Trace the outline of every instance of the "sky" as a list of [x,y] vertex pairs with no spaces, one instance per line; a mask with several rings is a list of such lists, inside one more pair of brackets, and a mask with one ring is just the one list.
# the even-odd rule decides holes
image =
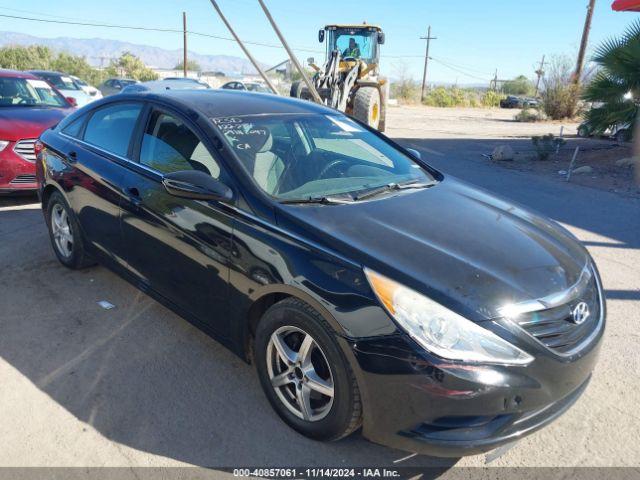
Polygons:
[[[497,69],[499,78],[506,79],[522,74],[532,78],[542,56],[575,55],[578,49],[586,12],[587,0],[323,0],[264,0],[301,61],[312,55],[318,62],[324,59],[323,47],[317,42],[317,30],[328,23],[378,23],[386,33],[386,43],[382,47],[381,72],[392,78],[405,74],[416,79],[421,79],[426,42],[421,39],[430,24],[436,40],[432,41],[428,77],[430,82],[469,84],[488,83]],[[228,37],[229,33],[208,0],[115,0],[97,2],[89,0],[20,0],[0,0],[0,14],[46,18],[52,20],[84,21],[146,27],[182,29],[182,11],[187,13],[189,30]],[[154,32],[33,22],[0,17],[0,31],[14,31],[45,37],[109,38],[170,49],[182,48],[182,33]],[[243,40],[278,45],[278,40],[256,0],[218,0],[219,5]],[[601,42],[624,31],[640,14],[611,11],[611,0],[597,0],[590,38],[590,51]],[[190,35],[189,49],[202,54],[244,55],[235,42]],[[270,66],[287,59],[285,49],[251,45],[250,50],[257,59]]]

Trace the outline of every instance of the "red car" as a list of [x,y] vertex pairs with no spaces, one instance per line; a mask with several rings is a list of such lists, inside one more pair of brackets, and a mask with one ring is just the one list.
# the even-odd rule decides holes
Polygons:
[[37,190],[35,163],[36,157],[34,149],[35,141],[43,131],[56,124],[63,118],[74,110],[71,104],[56,90],[48,83],[28,73],[16,71],[0,69],[0,193]]

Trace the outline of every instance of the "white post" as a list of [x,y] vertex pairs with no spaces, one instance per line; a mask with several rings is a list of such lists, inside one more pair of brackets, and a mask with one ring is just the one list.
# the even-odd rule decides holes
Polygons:
[[568,169],[566,181],[569,182],[572,171],[574,167],[575,162],[580,148],[578,145],[575,150],[571,161]]

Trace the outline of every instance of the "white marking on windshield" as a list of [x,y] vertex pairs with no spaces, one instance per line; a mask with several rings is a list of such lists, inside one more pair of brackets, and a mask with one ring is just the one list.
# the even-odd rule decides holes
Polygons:
[[340,120],[335,117],[330,115],[324,116],[329,119],[333,123],[340,128],[345,132],[354,133],[354,132],[361,133],[365,131],[359,127],[355,124],[351,124],[344,121]]

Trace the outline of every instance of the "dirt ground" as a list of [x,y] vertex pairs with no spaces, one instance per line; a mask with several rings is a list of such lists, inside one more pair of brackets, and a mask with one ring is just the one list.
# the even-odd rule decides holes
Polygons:
[[521,111],[517,109],[453,108],[445,108],[414,106],[395,106],[389,108],[387,115],[387,135],[393,138],[404,138],[418,136],[425,138],[521,138],[550,133],[558,136],[563,126],[564,135],[573,136],[577,134],[578,123],[568,121],[527,123],[518,122],[514,120],[515,115]]
[[[513,161],[493,162],[497,166],[550,178],[560,183],[565,182],[575,147],[581,147],[572,170],[587,166],[592,170],[585,173],[572,173],[570,179],[572,183],[627,196],[640,198],[640,188],[636,182],[633,167],[629,165],[617,165],[618,161],[632,156],[631,144],[620,144],[608,139],[585,139],[577,137],[578,123],[569,121],[525,123],[515,121],[514,117],[521,110],[513,109],[442,108],[413,106],[400,106],[389,109],[387,135],[394,138],[421,140],[434,140],[428,144],[435,146],[440,142],[454,138],[465,143],[465,149],[473,145],[479,148],[480,142],[486,142],[484,149],[477,148],[477,154],[490,163],[489,156],[497,145],[509,145],[515,153]],[[534,136],[549,134],[560,135],[561,130],[566,142],[557,154],[544,161],[539,161],[530,140]],[[430,153],[438,155],[438,149],[433,149]]]

